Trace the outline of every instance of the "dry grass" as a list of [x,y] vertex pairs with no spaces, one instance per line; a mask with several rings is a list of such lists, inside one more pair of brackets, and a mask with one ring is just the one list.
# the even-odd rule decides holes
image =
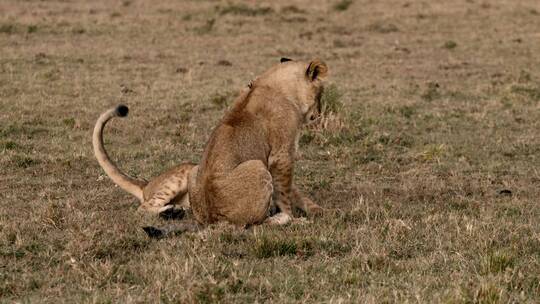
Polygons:
[[[264,7],[253,2],[191,1],[6,1],[0,9],[0,302],[144,302],[183,303],[187,302],[430,303],[535,303],[540,297],[540,85],[539,2],[534,0],[452,1],[274,1]],[[135,215],[135,200],[109,182],[93,157],[90,141],[91,129],[99,113],[121,102],[131,106],[130,118],[113,122],[106,131],[107,148],[129,174],[147,178],[181,161],[198,161],[211,128],[216,124],[231,95],[281,57],[309,59],[318,56],[328,63],[342,106],[340,113],[343,124],[340,128],[307,131],[302,138],[301,157],[297,167],[297,183],[329,211],[321,218],[285,227],[258,227],[245,231],[217,225],[202,232],[155,241],[147,239],[140,226],[159,223],[159,219]]]

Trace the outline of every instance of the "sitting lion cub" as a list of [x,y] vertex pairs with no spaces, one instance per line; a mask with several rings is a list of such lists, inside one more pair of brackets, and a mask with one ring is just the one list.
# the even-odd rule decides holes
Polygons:
[[[206,146],[200,165],[192,169],[189,174],[188,188],[191,207],[198,224],[208,224],[220,221],[226,221],[240,226],[263,223],[284,225],[292,220],[292,205],[309,213],[320,213],[323,209],[299,191],[293,183],[293,171],[296,149],[301,128],[306,123],[317,120],[320,110],[320,101],[323,90],[323,79],[328,75],[328,69],[325,63],[317,59],[310,62],[295,61],[283,58],[280,64],[274,66],[253,81],[249,89],[239,96],[232,107],[214,130]],[[269,217],[267,216],[272,200],[281,212]]]

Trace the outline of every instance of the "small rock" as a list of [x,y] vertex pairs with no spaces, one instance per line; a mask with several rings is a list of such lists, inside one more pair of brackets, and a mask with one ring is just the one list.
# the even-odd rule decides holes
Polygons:
[[512,196],[512,191],[507,189],[502,189],[504,190],[499,190],[498,193],[499,195],[506,196]]

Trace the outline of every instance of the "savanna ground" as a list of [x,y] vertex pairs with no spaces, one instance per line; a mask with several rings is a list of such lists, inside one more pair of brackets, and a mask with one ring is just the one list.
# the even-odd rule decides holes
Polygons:
[[[0,302],[148,302],[181,303],[189,302],[474,303],[534,303],[540,300],[540,21],[540,4],[537,0],[519,1],[274,1],[270,3],[213,1],[0,1]],[[333,87],[326,100],[342,123],[303,132],[295,181],[328,211],[320,218],[284,227],[257,227],[244,231],[219,224],[202,232],[156,240],[148,239],[140,226],[164,223],[159,219],[136,214],[136,200],[112,184],[95,161],[91,147],[91,130],[99,113],[121,102],[131,106],[130,117],[113,121],[105,131],[107,150],[126,172],[146,179],[181,161],[199,161],[205,141],[235,94],[259,73],[279,61],[280,56],[300,59],[323,58],[330,67]]]

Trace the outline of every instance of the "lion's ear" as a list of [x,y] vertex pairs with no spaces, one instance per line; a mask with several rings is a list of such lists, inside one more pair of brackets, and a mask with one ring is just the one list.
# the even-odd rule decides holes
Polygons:
[[323,79],[327,76],[328,72],[328,68],[326,64],[322,61],[318,59],[314,59],[316,60],[311,61],[306,71],[306,77],[310,79],[311,81],[315,81],[317,79]]

